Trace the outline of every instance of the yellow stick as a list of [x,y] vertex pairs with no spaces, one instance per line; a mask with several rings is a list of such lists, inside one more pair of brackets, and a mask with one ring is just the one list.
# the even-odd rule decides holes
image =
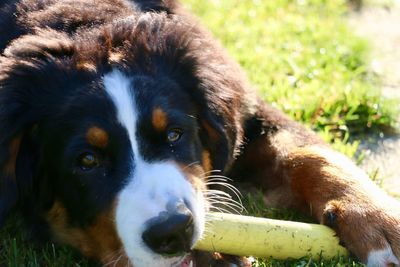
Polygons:
[[234,255],[264,257],[272,257],[276,259],[299,258],[306,256],[316,259],[322,258],[331,258],[339,255],[344,256],[348,255],[346,249],[339,245],[338,239],[335,235],[334,231],[327,227],[322,225],[268,219],[237,215],[218,213],[208,213],[207,220],[206,230],[204,238],[195,245],[195,249],[224,253]]

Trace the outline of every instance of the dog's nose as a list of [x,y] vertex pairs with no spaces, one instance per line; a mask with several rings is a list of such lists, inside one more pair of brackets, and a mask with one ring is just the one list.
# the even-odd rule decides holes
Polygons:
[[191,246],[194,229],[193,217],[191,212],[184,203],[179,203],[173,211],[167,211],[155,218],[151,219],[150,225],[144,232],[142,236],[145,243],[155,252],[159,254],[170,255],[180,254],[189,251]]

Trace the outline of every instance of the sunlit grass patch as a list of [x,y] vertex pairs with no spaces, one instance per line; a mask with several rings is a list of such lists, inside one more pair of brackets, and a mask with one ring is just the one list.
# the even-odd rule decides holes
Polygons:
[[367,132],[386,131],[393,128],[396,106],[392,101],[383,98],[378,88],[378,79],[367,69],[368,45],[365,40],[356,37],[346,23],[345,14],[348,8],[344,0],[323,1],[315,0],[244,1],[240,0],[218,1],[206,1],[186,0],[185,2],[194,13],[198,14],[215,35],[246,70],[251,81],[262,95],[265,100],[284,111],[296,120],[303,122],[319,132],[328,141],[334,143],[335,147],[350,156],[354,155],[356,149],[347,146],[353,146],[348,141]]

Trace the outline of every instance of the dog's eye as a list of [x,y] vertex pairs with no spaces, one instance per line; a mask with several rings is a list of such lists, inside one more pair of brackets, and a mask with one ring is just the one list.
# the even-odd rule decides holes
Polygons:
[[182,129],[176,128],[172,128],[174,129],[170,129],[167,133],[167,137],[168,141],[172,143],[173,142],[174,142],[178,141],[181,137],[183,133]]
[[97,167],[99,164],[97,157],[92,153],[88,152],[81,154],[78,159],[78,166],[84,171],[88,171],[92,169]]

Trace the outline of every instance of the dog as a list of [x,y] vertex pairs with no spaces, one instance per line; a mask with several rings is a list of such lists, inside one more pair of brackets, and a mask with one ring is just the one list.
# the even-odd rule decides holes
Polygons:
[[344,156],[334,151],[312,132],[262,101],[252,89],[238,64],[233,61],[205,29],[174,0],[4,0],[0,6],[0,46],[2,52],[0,62],[0,219],[2,224],[12,209],[20,211],[25,221],[38,236],[74,247],[85,256],[106,264],[113,261],[114,266],[229,266],[229,257],[192,251],[193,244],[201,238],[205,230],[205,213],[213,208],[214,202],[223,201],[227,196],[214,186],[226,182],[221,176],[252,184],[262,190],[268,205],[293,209],[312,216],[320,223],[333,227],[344,246],[369,266],[399,265],[400,252],[400,205],[373,184],[363,172]]

